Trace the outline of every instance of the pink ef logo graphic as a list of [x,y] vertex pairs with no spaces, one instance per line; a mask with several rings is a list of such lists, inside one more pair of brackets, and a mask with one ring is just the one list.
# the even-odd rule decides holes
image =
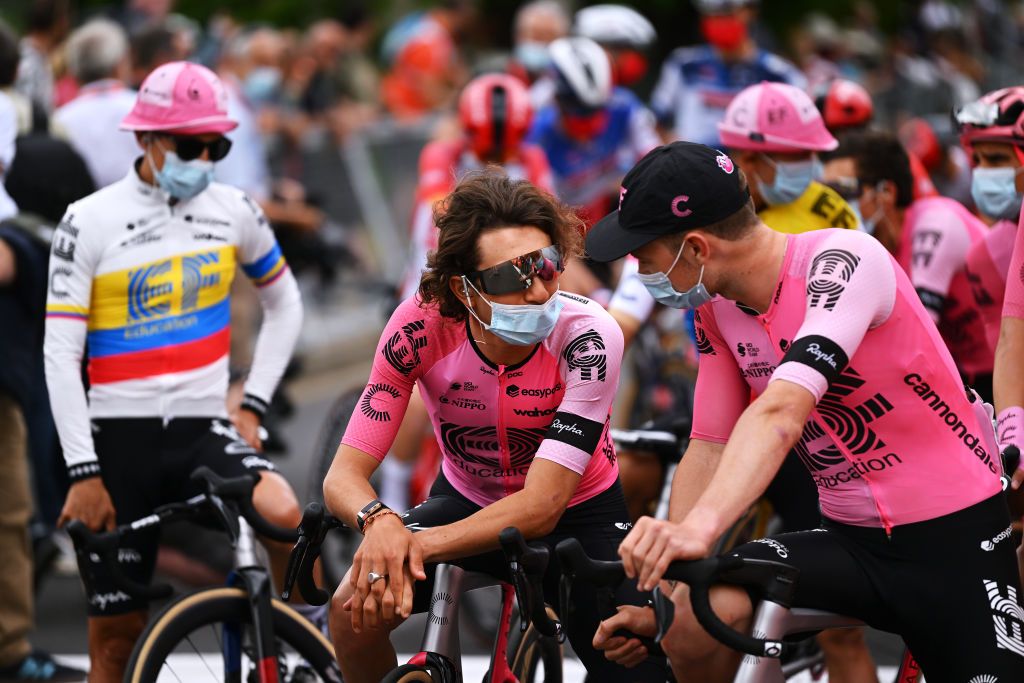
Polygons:
[[726,154],[722,154],[716,157],[716,161],[720,168],[727,174],[731,174],[734,170],[734,166],[732,161]]
[[679,207],[680,204],[684,204],[689,201],[689,197],[686,195],[679,195],[673,199],[671,206],[671,210],[674,215],[681,218],[688,217],[693,211],[689,209],[681,210]]
[[620,187],[620,192],[618,206],[618,210],[621,211],[624,198],[628,190],[624,187]]

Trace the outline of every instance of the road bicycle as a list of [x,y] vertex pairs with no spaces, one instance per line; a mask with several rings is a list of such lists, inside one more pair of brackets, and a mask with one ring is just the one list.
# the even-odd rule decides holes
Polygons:
[[92,568],[102,564],[120,591],[132,597],[148,600],[162,600],[174,592],[169,585],[144,585],[123,575],[117,561],[121,537],[126,534],[184,519],[199,520],[224,530],[234,550],[235,563],[226,586],[201,590],[171,602],[150,622],[133,649],[124,681],[131,683],[214,680],[229,683],[296,683],[319,680],[337,683],[342,681],[331,644],[315,626],[280,599],[275,599],[265,553],[256,538],[256,533],[279,542],[294,542],[298,537],[297,531],[271,525],[252,506],[252,492],[259,476],[254,474],[225,480],[206,467],[199,467],[192,475],[192,480],[202,484],[206,491],[185,501],[159,506],[150,515],[103,533],[93,532],[78,520],[69,523],[68,530],[75,543],[84,582],[89,586],[93,581]]
[[[470,591],[497,586],[501,588],[500,617],[494,636],[485,683],[525,683],[542,680],[548,683],[561,683],[564,632],[552,609],[543,602],[542,581],[550,553],[546,547],[528,545],[518,530],[510,527],[501,532],[499,540],[508,564],[511,583],[507,583],[489,575],[465,570],[455,564],[441,563],[436,566],[427,620],[420,651],[407,662],[392,670],[382,679],[382,683],[459,683],[463,680],[459,624],[460,604]],[[313,566],[320,555],[323,542],[331,532],[344,527],[340,521],[328,515],[319,503],[312,503],[305,508],[296,545],[286,575],[285,596],[289,595],[295,584],[308,604],[323,605],[330,599],[329,593],[317,587],[313,578]]]

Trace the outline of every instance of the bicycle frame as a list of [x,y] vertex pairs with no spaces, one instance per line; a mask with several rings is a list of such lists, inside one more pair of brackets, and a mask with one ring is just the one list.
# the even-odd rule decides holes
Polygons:
[[509,666],[506,656],[513,602],[515,594],[512,586],[485,574],[467,571],[457,566],[443,563],[437,566],[427,619],[420,652],[409,660],[410,664],[433,667],[442,670],[444,679],[461,683],[463,679],[461,667],[461,645],[459,631],[459,595],[472,590],[495,586],[502,586],[502,609],[490,661],[490,683],[518,683]]

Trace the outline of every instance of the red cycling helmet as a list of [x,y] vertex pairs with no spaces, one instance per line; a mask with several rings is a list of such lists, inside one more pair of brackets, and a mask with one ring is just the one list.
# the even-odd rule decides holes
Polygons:
[[515,156],[529,128],[532,117],[532,110],[527,89],[519,79],[507,74],[485,74],[474,79],[464,88],[459,101],[459,118],[470,147],[480,160],[504,162]]
[[1020,154],[1019,148],[1024,146],[1024,86],[1015,86],[987,93],[980,98],[957,109],[953,113],[954,123],[961,136],[961,145],[972,156],[972,143],[980,141],[1002,142],[1014,145]]
[[871,121],[873,114],[873,105],[871,97],[865,88],[854,81],[842,79],[835,79],[821,87],[815,99],[815,103],[823,118],[827,128],[831,131],[865,126]]
[[918,158],[929,172],[936,170],[942,159],[942,146],[931,125],[924,118],[911,118],[899,126],[898,136],[905,149]]

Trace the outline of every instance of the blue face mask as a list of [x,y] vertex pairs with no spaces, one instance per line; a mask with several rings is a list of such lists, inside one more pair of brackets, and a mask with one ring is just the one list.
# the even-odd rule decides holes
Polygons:
[[258,67],[249,72],[243,84],[243,92],[246,98],[253,104],[262,104],[274,99],[281,81],[281,72],[273,67]]
[[529,73],[534,74],[540,73],[546,69],[550,63],[550,58],[547,45],[538,42],[529,41],[516,44],[514,51],[514,55],[516,59]]
[[822,167],[816,156],[805,161],[791,162],[774,161],[770,157],[764,156],[775,169],[775,178],[771,186],[761,181],[759,184],[762,197],[770,205],[783,205],[792,203],[804,194],[811,182],[822,174]]
[[484,323],[477,315],[472,307],[468,307],[470,314],[479,322],[482,327],[509,344],[520,346],[529,346],[544,340],[553,331],[564,303],[556,290],[544,304],[531,304],[511,305],[488,301],[467,278],[463,276],[464,294],[470,299],[469,286],[491,307],[491,324]]
[[169,195],[181,200],[187,200],[196,196],[206,189],[213,179],[214,174],[212,162],[200,159],[188,161],[182,161],[173,151],[166,151],[163,166],[160,170],[156,170],[154,174],[160,188]]
[[669,307],[677,309],[694,309],[710,301],[713,297],[702,284],[702,279],[704,268],[702,264],[697,283],[685,292],[681,293],[675,290],[668,276],[680,259],[685,243],[680,249],[668,271],[648,274],[637,273],[637,277],[644,285],[655,300]]
[[1020,212],[1024,195],[1016,191],[1016,176],[1023,171],[1024,167],[1016,169],[1010,167],[990,168],[979,168],[973,170],[971,186],[971,194],[979,211],[987,217],[998,219],[1016,220]]

